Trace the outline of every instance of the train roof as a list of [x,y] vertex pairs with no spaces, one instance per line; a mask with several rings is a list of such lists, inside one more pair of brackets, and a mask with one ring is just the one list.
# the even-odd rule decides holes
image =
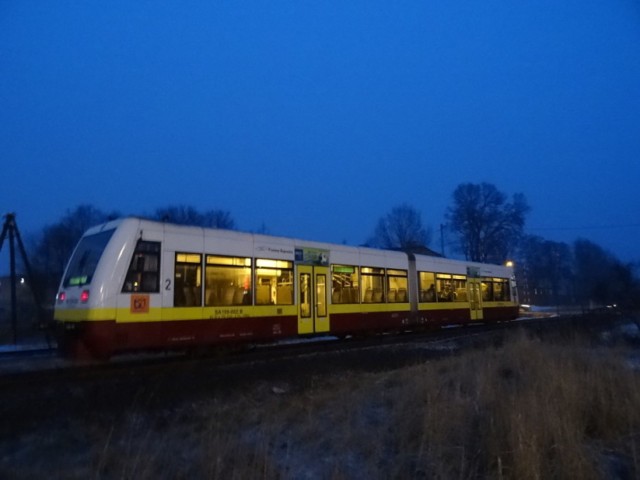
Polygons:
[[85,236],[116,228],[129,228],[144,231],[151,231],[190,237],[202,237],[206,241],[207,237],[222,241],[227,245],[236,246],[239,252],[243,251],[241,246],[251,244],[273,254],[282,253],[282,258],[288,257],[296,247],[331,251],[331,263],[348,263],[354,255],[358,255],[360,264],[383,265],[387,268],[400,268],[409,255],[415,258],[417,268],[432,271],[449,271],[453,273],[468,274],[469,269],[474,269],[482,276],[503,276],[513,269],[502,265],[486,264],[442,257],[429,249],[414,250],[410,252],[372,248],[364,246],[354,246],[309,240],[298,238],[269,235],[232,230],[183,225],[147,219],[142,217],[129,216],[110,221],[88,229]]

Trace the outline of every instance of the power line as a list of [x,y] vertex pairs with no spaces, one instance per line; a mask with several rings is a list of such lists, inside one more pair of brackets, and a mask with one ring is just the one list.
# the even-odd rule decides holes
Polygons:
[[636,228],[640,228],[640,224],[636,223],[637,224],[623,224],[601,225],[575,226],[553,227],[532,227],[525,229],[532,231],[552,231],[585,230],[611,230],[615,229]]

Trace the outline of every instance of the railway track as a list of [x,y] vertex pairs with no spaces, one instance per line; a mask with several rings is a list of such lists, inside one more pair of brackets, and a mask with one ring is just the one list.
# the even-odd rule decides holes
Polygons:
[[329,361],[338,368],[341,361],[340,356],[355,356],[362,352],[378,350],[382,356],[390,359],[390,366],[402,364],[404,357],[417,361],[449,354],[460,349],[492,341],[504,331],[519,327],[540,332],[566,327],[570,328],[591,318],[587,316],[574,316],[560,317],[537,316],[523,318],[510,322],[470,325],[466,327],[453,327],[417,332],[407,332],[340,339],[333,337],[322,337],[300,341],[289,341],[273,344],[248,346],[242,350],[227,352],[187,352],[175,351],[156,353],[142,353],[118,356],[108,362],[79,362],[58,358],[55,349],[43,348],[6,352],[0,356],[0,389],[20,384],[38,384],[49,385],[61,382],[99,381],[124,375],[145,377],[183,370],[197,370],[208,374],[222,368],[232,368],[238,370],[247,370],[257,365],[267,365],[271,362],[287,365],[315,358],[322,362]]
[[25,359],[26,366],[0,371],[0,389],[3,393],[0,412],[14,432],[25,432],[51,423],[64,425],[67,418],[119,418],[122,411],[165,412],[179,411],[182,405],[199,405],[212,399],[237,394],[257,395],[256,402],[260,401],[260,395],[306,389],[324,376],[340,375],[349,383],[352,374],[391,371],[447,356],[460,354],[468,349],[499,345],[520,327],[537,332],[554,332],[559,328],[574,329],[570,319],[536,319],[486,326],[479,325],[467,328],[448,328],[432,332],[397,335],[383,335],[375,337],[262,347],[230,355],[194,357],[183,354],[159,355],[142,355],[100,364],[77,364],[54,357]]
[[39,348],[3,352],[0,356],[0,384],[43,381],[48,382],[58,379],[67,380],[116,375],[126,372],[148,373],[185,367],[197,363],[207,368],[248,365],[275,360],[281,361],[298,357],[334,354],[343,354],[371,349],[381,349],[400,348],[404,346],[423,349],[425,355],[435,355],[452,351],[454,347],[441,348],[441,345],[455,343],[457,348],[508,328],[519,326],[531,327],[545,322],[558,321],[547,317],[520,318],[513,322],[471,325],[467,327],[454,327],[418,332],[407,332],[340,339],[333,337],[321,337],[300,341],[294,340],[272,344],[247,346],[241,350],[230,351],[196,352],[175,351],[154,353],[143,353],[118,356],[108,362],[78,362],[59,358],[55,349]]

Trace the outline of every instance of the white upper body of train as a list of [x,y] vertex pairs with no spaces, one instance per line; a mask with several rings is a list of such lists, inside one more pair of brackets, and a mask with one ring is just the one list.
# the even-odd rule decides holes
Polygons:
[[[353,279],[359,291],[352,303],[367,303],[364,281],[366,271],[388,280],[383,283],[384,295],[377,303],[391,302],[388,278],[395,276],[399,286],[405,285],[406,297],[395,296],[393,302],[406,303],[412,311],[427,300],[424,295],[443,278],[458,279],[458,290],[468,278],[502,281],[506,292],[500,300],[511,303],[518,303],[512,267],[484,264],[395,251],[334,244],[226,230],[184,226],[130,217],[112,221],[92,228],[85,233],[74,251],[61,282],[56,307],[56,319],[60,321],[76,321],[115,318],[117,309],[132,309],[131,294],[146,294],[147,305],[141,307],[149,312],[180,306],[213,306],[222,300],[211,300],[210,286],[204,273],[208,265],[226,264],[249,269],[251,278],[246,280],[244,305],[259,305],[257,269],[268,268],[296,271],[302,264],[328,268],[328,289],[336,288],[341,269],[353,267],[356,275]],[[197,304],[185,304],[176,290],[178,280],[182,290],[191,270],[199,277],[192,280],[190,287],[199,291]],[[291,274],[292,304],[297,304],[300,298],[299,286]],[[328,303],[339,298],[328,293]],[[450,289],[455,289],[454,281],[449,281]]]

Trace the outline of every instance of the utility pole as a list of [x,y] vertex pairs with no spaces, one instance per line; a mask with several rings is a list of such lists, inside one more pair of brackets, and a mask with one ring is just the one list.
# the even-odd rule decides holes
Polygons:
[[8,234],[9,242],[10,266],[11,300],[11,320],[13,335],[13,342],[17,345],[17,294],[16,289],[17,283],[15,249],[15,243],[17,242],[21,256],[27,275],[27,280],[34,298],[38,313],[40,322],[44,319],[41,301],[36,291],[31,268],[26,253],[15,219],[15,213],[9,213],[4,216],[5,220],[0,239],[0,252]]
[[441,249],[441,253],[443,257],[445,257],[444,242],[444,232],[445,226],[444,224],[440,224],[440,231]]

